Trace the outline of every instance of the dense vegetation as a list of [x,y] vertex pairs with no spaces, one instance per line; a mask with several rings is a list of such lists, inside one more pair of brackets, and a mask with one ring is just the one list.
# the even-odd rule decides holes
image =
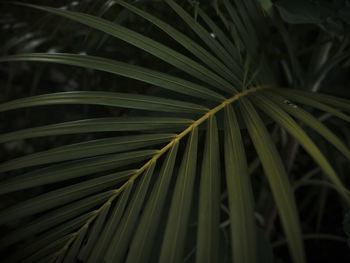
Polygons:
[[103,0],[58,1],[28,0],[19,3],[0,1],[1,52],[0,61],[0,199],[0,251],[3,262],[307,262],[349,262],[350,204],[349,186],[350,156],[350,90],[348,78],[350,71],[350,1],[254,0],[172,1],[141,0],[137,1]]

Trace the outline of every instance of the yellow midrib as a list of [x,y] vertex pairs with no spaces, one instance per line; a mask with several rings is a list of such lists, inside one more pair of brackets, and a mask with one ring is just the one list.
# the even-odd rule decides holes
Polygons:
[[251,93],[254,93],[258,91],[263,89],[272,88],[272,86],[260,86],[248,89],[245,90],[224,101],[220,104],[214,108],[210,110],[200,118],[192,123],[191,125],[182,132],[177,135],[165,146],[161,149],[147,162],[140,168],[136,171],[134,175],[129,178],[122,186],[114,190],[115,192],[101,207],[94,211],[94,213],[87,221],[82,227],[73,234],[71,239],[68,240],[64,247],[55,254],[50,262],[54,262],[57,257],[66,250],[69,246],[81,232],[84,228],[89,226],[105,207],[113,201],[121,192],[143,172],[155,161],[164,154],[167,150],[171,148],[175,142],[180,140],[189,133],[196,127],[197,127],[212,116],[225,107],[230,104],[236,101],[240,98],[246,96]]

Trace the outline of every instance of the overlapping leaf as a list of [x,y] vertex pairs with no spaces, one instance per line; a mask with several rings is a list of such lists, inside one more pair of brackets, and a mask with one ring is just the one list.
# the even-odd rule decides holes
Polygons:
[[[83,67],[107,72],[135,79],[157,86],[177,92],[196,97],[207,99],[211,99],[215,101],[221,101],[225,98],[223,96],[209,89],[194,83],[166,74],[138,66],[132,65],[114,60],[93,56],[62,53],[35,53],[30,54],[24,54],[5,57],[0,58],[0,62],[19,61],[32,61],[56,63]],[[96,104],[105,105],[110,105],[102,103],[107,100],[106,99],[107,94],[100,93],[102,94],[95,94],[96,98],[95,99]],[[14,107],[10,107],[5,104],[0,109],[2,111],[16,108]],[[131,94],[124,94],[126,100],[128,95],[132,98]],[[101,99],[101,103],[98,103],[97,96]],[[133,105],[138,105],[140,101],[139,102]],[[117,106],[113,104],[109,106]]]
[[256,262],[256,239],[255,234],[256,228],[254,220],[254,200],[252,192],[251,184],[247,168],[247,163],[244,148],[236,115],[229,104],[225,109],[225,164],[227,187],[230,211],[230,216],[232,244],[232,249],[233,257],[235,262]]
[[[254,105],[256,105],[298,140],[324,170],[345,198],[349,199],[348,193],[327,160],[303,131],[286,112],[305,122],[325,137],[346,156],[350,157],[350,152],[332,132],[305,111],[291,107],[284,102],[285,98],[328,112],[347,121],[350,117],[340,111],[350,111],[349,101],[321,94],[285,89],[248,89],[247,84],[255,83],[255,77],[272,80],[268,65],[263,59],[255,60],[261,35],[265,34],[266,27],[254,1],[224,1],[229,19],[217,10],[221,19],[236,39],[232,42],[203,10],[195,4],[195,11],[210,28],[210,32],[173,0],[164,1],[207,46],[203,47],[183,33],[152,15],[123,1],[117,0],[119,4],[155,25],[192,53],[201,63],[150,38],[102,18],[64,9],[26,5],[73,20],[105,33],[102,43],[108,35],[116,37],[153,55],[189,74],[195,79],[191,81],[164,73],[101,57],[71,54],[22,54],[0,58],[0,62],[21,61],[34,61],[58,63],[103,71],[142,81],[189,97],[199,99],[200,103],[187,102],[183,100],[141,94],[86,91],[58,93],[29,97],[0,104],[0,112],[29,107],[60,104],[89,104],[170,113],[188,113],[199,114],[196,120],[167,117],[126,117],[90,119],[43,126],[0,134],[0,143],[23,139],[55,135],[118,131],[138,131],[137,135],[102,139],[64,146],[0,163],[0,173],[40,165],[49,166],[4,179],[0,185],[0,195],[54,183],[71,184],[52,190],[9,207],[0,212],[0,223],[9,224],[12,220],[24,218],[23,223],[32,216],[36,218],[0,239],[0,247],[4,248],[29,240],[11,260],[15,262],[104,262],[149,262],[152,256],[161,262],[183,262],[191,210],[196,206],[194,195],[199,190],[198,226],[195,257],[197,262],[215,262],[219,260],[220,195],[221,191],[220,149],[224,149],[226,181],[222,188],[227,189],[233,258],[235,262],[256,262],[257,257],[253,194],[247,166],[244,144],[236,114],[231,104],[239,100],[239,109],[262,164],[278,208],[293,260],[299,263],[305,260],[297,210],[291,186],[277,150]],[[197,160],[201,155],[199,126],[206,121],[207,125],[200,176],[200,186],[196,185]],[[215,115],[221,110],[225,111],[224,140],[221,146]],[[166,222],[164,233],[160,225],[163,215]],[[181,146],[186,134],[188,138],[185,150]],[[167,198],[171,199],[170,208],[165,210]],[[148,147],[165,143],[154,150]],[[170,188],[172,180],[176,182],[174,189]],[[257,66],[262,61],[262,74]],[[210,109],[202,105],[216,104]],[[247,89],[239,93],[242,84]],[[180,168],[176,169],[177,161],[181,161]],[[242,54],[247,61],[242,65]]]
[[253,142],[263,166],[265,173],[267,177],[277,206],[280,214],[281,219],[294,262],[305,262],[305,257],[301,235],[301,231],[296,204],[289,180],[281,159],[273,142],[265,126],[250,102],[246,99],[242,98],[240,103],[240,107],[251,138]]
[[179,171],[172,199],[163,240],[159,260],[161,262],[167,261],[168,262],[181,262],[183,258],[184,243],[188,226],[189,215],[190,211],[195,177],[197,156],[198,138],[198,130],[196,127],[191,133],[188,139],[185,152]]
[[175,163],[179,143],[176,141],[169,151],[167,157],[162,166],[158,179],[146,204],[138,225],[133,239],[131,243],[126,262],[137,262],[142,261],[147,262],[151,256],[152,248],[159,225],[163,208],[166,200],[165,199],[168,192],[171,179]]
[[202,113],[207,111],[208,109],[203,106],[186,102],[144,95],[110,92],[96,92],[78,91],[76,92],[67,92],[47,94],[15,100],[7,103],[3,103],[0,107],[0,112],[22,108],[47,105],[64,104],[88,104],[110,106],[153,111],[178,112]]
[[151,134],[147,135],[123,136],[113,138],[109,138],[89,141],[60,147],[42,152],[40,152],[11,160],[0,164],[0,172],[23,168],[38,165],[59,162],[96,156],[113,153],[122,152],[138,149],[158,144],[169,141],[174,138],[175,134]]
[[0,134],[0,143],[9,142],[9,141],[48,136],[71,134],[100,132],[117,131],[139,131],[160,130],[164,130],[168,129],[175,130],[186,127],[193,123],[194,120],[169,117],[120,117],[118,118],[106,118],[90,119],[75,121],[61,123],[26,129],[16,131],[2,134]]
[[220,210],[220,161],[219,142],[217,125],[215,116],[211,116],[208,121],[207,128],[207,132],[205,144],[204,155],[202,163],[201,178],[200,184],[198,222],[196,258],[196,262],[218,262],[219,256],[219,232]]
[[133,163],[150,158],[156,154],[159,150],[142,150],[140,151],[123,153],[121,154],[113,154],[97,157],[93,157],[75,161],[71,161],[60,164],[58,164],[23,174],[7,180],[3,182],[0,187],[0,194],[12,192],[43,185],[58,182],[89,175],[95,173],[114,169]]
[[[107,20],[86,14],[82,13],[54,8],[25,4],[28,6],[65,17],[96,29],[100,30],[105,33],[118,38],[142,49],[178,68],[188,73],[196,78],[204,81],[219,89],[224,89],[229,92],[233,92],[232,86],[226,81],[218,76],[214,73],[198,63],[176,51],[169,48],[164,45],[138,33],[119,25],[113,23]],[[218,82],[222,87],[218,86]]]

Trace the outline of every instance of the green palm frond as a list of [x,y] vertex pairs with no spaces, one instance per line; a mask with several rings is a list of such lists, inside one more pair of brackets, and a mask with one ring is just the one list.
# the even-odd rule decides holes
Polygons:
[[[0,172],[5,175],[0,182],[0,194],[10,196],[21,191],[33,191],[33,197],[18,201],[0,211],[0,224],[10,228],[13,221],[22,219],[24,223],[0,238],[0,250],[5,252],[14,247],[7,262],[183,262],[189,246],[195,247],[195,262],[224,262],[220,252],[221,233],[224,216],[220,209],[227,206],[230,238],[230,258],[235,262],[259,262],[259,241],[257,228],[262,226],[256,219],[257,201],[248,164],[251,157],[247,153],[248,147],[253,146],[261,163],[279,215],[293,262],[301,263],[306,261],[297,203],[293,190],[293,180],[287,172],[278,148],[267,127],[272,119],[281,129],[285,130],[308,152],[349,206],[350,202],[349,192],[325,155],[307,133],[305,126],[311,127],[350,161],[350,150],[337,135],[311,113],[309,107],[322,111],[349,122],[350,101],[324,94],[278,87],[273,63],[266,58],[266,46],[260,45],[268,30],[266,18],[255,1],[225,0],[216,11],[227,28],[222,28],[200,7],[196,8],[197,20],[175,1],[166,0],[167,8],[176,14],[198,39],[194,39],[155,16],[129,3],[119,0],[106,3],[97,16],[81,12],[21,3],[18,8],[32,8],[72,20],[102,33],[106,36],[117,38],[142,50],[185,73],[186,77],[179,76],[109,58],[68,53],[30,53],[1,56],[0,62],[53,63],[101,71],[147,83],[175,95],[150,94],[144,91],[137,94],[129,87],[123,87],[118,91],[72,91],[36,95],[4,102],[0,106],[0,113],[4,115],[29,108],[41,108],[53,110],[60,105],[93,105],[97,107],[125,110],[125,114],[115,117],[95,117],[10,131],[0,134],[0,143],[5,144],[20,140],[60,135],[91,134],[99,133],[100,137],[43,150],[7,160],[0,164]],[[115,3],[155,25],[191,54],[186,55],[147,36],[100,17]],[[103,132],[116,132],[120,136],[105,137]],[[289,100],[306,106],[293,104]]]
[[225,163],[227,187],[230,211],[231,211],[230,218],[232,237],[233,251],[242,251],[239,253],[234,253],[233,257],[236,262],[256,262],[256,243],[254,215],[254,199],[250,180],[247,167],[246,157],[238,123],[237,118],[230,104],[225,109]]
[[16,140],[49,136],[71,134],[116,131],[126,131],[130,132],[135,131],[147,131],[161,129],[179,129],[187,127],[192,124],[195,120],[181,118],[167,117],[149,117],[129,117],[128,118],[122,117],[86,119],[82,120],[61,123],[57,124],[35,127],[2,134],[0,136],[0,142],[2,143]]
[[220,209],[220,177],[216,175],[220,174],[220,153],[218,132],[217,123],[215,116],[211,116],[207,123],[207,130],[204,154],[202,163],[200,184],[198,220],[197,245],[196,254],[196,262],[213,262],[218,261],[219,255],[219,231],[220,215],[219,217]]
[[303,246],[301,241],[301,233],[294,196],[292,192],[291,185],[288,179],[287,174],[280,156],[271,138],[256,111],[248,100],[243,98],[241,101],[240,105],[248,130],[263,166],[266,176],[268,176],[268,180],[277,206],[278,207],[281,219],[289,244],[292,256],[295,262],[303,262],[305,257],[303,254]]

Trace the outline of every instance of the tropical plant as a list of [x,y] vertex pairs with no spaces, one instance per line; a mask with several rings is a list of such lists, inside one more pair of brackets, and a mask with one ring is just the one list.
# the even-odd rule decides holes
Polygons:
[[[330,71],[340,65],[347,67],[349,48],[345,17],[341,22],[344,28],[333,33],[334,23],[300,12],[286,1],[222,0],[209,4],[190,1],[179,3],[169,0],[160,2],[140,1],[131,4],[121,0],[97,1],[92,8],[89,1],[76,1],[59,8],[23,3],[5,3],[9,13],[29,12],[24,28],[29,34],[9,36],[3,46],[2,71],[7,73],[8,85],[1,92],[3,102],[0,106],[3,123],[0,141],[8,154],[0,165],[1,176],[0,193],[4,199],[0,220],[4,232],[0,246],[8,262],[179,262],[187,261],[206,262],[271,262],[273,257],[300,263],[306,261],[303,242],[304,237],[329,238],[341,241],[345,238],[329,235],[302,233],[301,226],[294,191],[305,185],[316,191],[316,196],[309,191],[300,199],[318,200],[321,195],[318,217],[324,214],[327,189],[333,188],[340,194],[344,211],[350,206],[350,195],[344,184],[350,179],[338,177],[337,172],[349,167],[350,151],[344,140],[349,133],[350,100],[320,93],[323,81]],[[47,68],[35,62],[56,63],[57,71],[72,77],[80,84],[62,81],[63,92],[43,92],[37,87]],[[23,91],[25,96],[12,91],[16,78],[29,65],[39,67],[33,71],[31,91]],[[291,256],[273,255],[267,234],[271,234],[271,227],[276,229],[271,238],[277,246],[283,244],[284,235]],[[17,122],[23,114],[32,126],[53,114],[56,123],[24,129]],[[21,142],[26,156],[17,156],[11,147]],[[298,40],[289,31],[305,23]],[[125,42],[143,51],[125,51],[118,48],[119,43],[126,50]],[[299,163],[298,173],[293,172],[298,156],[307,160],[307,164]],[[318,41],[300,40],[310,33],[319,35]],[[333,169],[331,152],[343,161]],[[36,14],[47,14],[38,21],[34,27],[30,21]],[[78,107],[79,115],[69,108],[71,104],[90,106]],[[143,67],[134,63],[142,56],[146,57]],[[119,76],[106,84],[104,80],[112,74]],[[28,84],[27,76],[22,76],[21,86]],[[312,172],[299,174],[306,166]],[[275,222],[278,213],[282,228]],[[163,13],[152,12],[160,6]],[[330,119],[330,129],[323,123]],[[54,138],[48,142],[37,138]],[[300,47],[306,49],[298,55]],[[85,68],[76,70],[69,66]],[[305,152],[314,160],[307,159]]]

